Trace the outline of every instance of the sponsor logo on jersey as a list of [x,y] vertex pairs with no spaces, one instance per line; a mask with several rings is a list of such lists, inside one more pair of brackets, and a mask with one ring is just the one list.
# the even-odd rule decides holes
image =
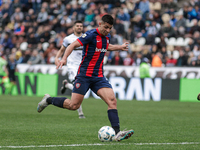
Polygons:
[[80,37],[84,38],[88,35],[84,34]]
[[76,83],[75,86],[77,89],[82,85],[80,83]]
[[103,48],[104,49],[100,49],[96,48],[95,51],[98,52],[106,52],[108,50]]

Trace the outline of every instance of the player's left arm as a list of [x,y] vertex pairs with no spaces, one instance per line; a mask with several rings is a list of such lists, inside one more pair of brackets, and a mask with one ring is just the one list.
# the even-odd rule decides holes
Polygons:
[[124,51],[128,51],[128,42],[126,42],[121,45],[117,45],[109,44],[108,49],[106,50],[111,51],[121,50]]

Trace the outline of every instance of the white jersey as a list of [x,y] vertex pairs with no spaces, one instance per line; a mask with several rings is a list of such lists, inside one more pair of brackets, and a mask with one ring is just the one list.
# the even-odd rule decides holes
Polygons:
[[[78,70],[78,68],[81,62],[82,58],[82,51],[83,47],[81,46],[79,47],[78,47],[72,51],[72,53],[68,56],[67,60],[68,76],[69,80],[72,80],[70,81],[74,80],[75,77]],[[71,34],[63,39],[63,45],[64,47],[68,47],[68,46],[79,38],[80,37],[76,36],[73,32],[73,34]]]

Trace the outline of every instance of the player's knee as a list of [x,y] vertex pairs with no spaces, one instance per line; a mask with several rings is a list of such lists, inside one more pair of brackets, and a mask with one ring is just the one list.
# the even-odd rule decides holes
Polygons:
[[70,106],[70,109],[72,110],[76,110],[81,106],[79,104],[74,104]]
[[111,107],[116,107],[117,106],[117,102],[116,98],[110,98],[108,102],[108,105]]

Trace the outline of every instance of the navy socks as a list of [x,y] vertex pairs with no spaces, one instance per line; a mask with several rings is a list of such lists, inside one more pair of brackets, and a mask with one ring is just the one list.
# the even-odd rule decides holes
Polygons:
[[65,97],[49,97],[48,99],[47,97],[47,102],[48,104],[52,104],[58,107],[63,108],[63,104],[66,98],[67,99],[66,97]]
[[109,110],[108,111],[108,117],[110,121],[112,127],[115,131],[116,135],[120,130],[120,127],[118,113],[117,109],[111,109]]

